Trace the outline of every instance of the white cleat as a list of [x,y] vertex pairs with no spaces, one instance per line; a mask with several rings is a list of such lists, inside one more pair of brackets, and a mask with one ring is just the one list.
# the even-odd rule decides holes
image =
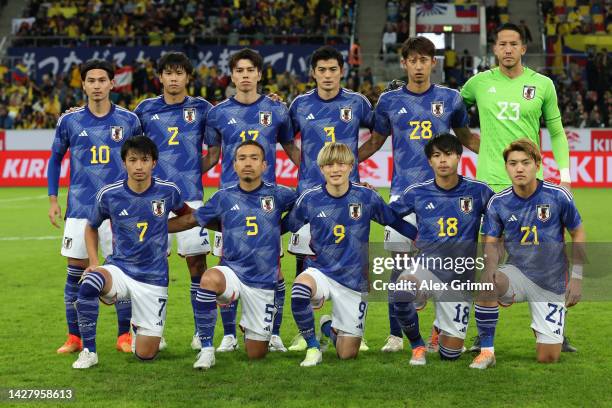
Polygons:
[[310,367],[315,366],[321,363],[322,361],[322,353],[318,348],[314,347],[307,349],[306,356],[304,360],[300,363],[300,366],[305,367]]
[[223,337],[221,344],[217,347],[216,351],[219,352],[230,352],[234,351],[238,349],[238,342],[236,337],[232,335],[227,335]]
[[305,351],[307,348],[307,344],[305,340],[301,334],[297,334],[292,340],[291,344],[288,349],[290,351]]
[[205,347],[198,353],[196,362],[193,365],[194,368],[199,369],[208,369],[215,365],[215,351],[214,347]]
[[191,343],[191,348],[194,350],[200,350],[202,349],[202,345],[198,334],[196,333],[193,337]]
[[72,364],[72,368],[79,369],[86,369],[92,367],[98,363],[98,358],[97,353],[91,352],[86,348],[79,353],[78,359]]
[[287,352],[287,348],[284,345],[282,340],[280,336],[276,335],[272,335],[269,342],[269,351],[272,352]]
[[424,346],[419,346],[412,350],[412,355],[409,364],[413,366],[421,366],[426,365],[426,358],[427,348]]
[[158,350],[160,351],[165,350],[168,346],[166,341],[164,337],[161,337],[160,340],[159,346]]
[[481,350],[480,354],[474,358],[473,362],[468,366],[471,368],[480,369],[484,370],[484,369],[495,366],[496,362],[495,356],[493,352],[486,350]]
[[392,353],[394,352],[398,352],[402,351],[404,346],[403,342],[403,338],[397,336],[391,335],[387,338],[386,343],[381,349],[382,352]]
[[366,340],[363,338],[362,337],[359,349],[360,352],[365,352],[369,351],[370,348],[369,347],[367,344]]

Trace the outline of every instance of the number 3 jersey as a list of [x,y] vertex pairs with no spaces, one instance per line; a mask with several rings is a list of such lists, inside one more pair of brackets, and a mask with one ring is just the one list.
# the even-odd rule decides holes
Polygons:
[[413,184],[423,182],[433,177],[433,172],[424,153],[424,146],[434,135],[449,132],[451,128],[457,128],[466,127],[468,122],[467,112],[461,96],[455,90],[437,85],[432,85],[425,93],[417,94],[410,91],[405,87],[383,93],[380,97],[375,110],[375,121],[374,130],[384,136],[392,135],[393,159],[393,171],[391,185],[391,195],[399,195],[409,186]]
[[113,237],[113,255],[106,259],[106,264],[114,265],[118,267],[129,276],[137,281],[158,286],[168,286],[167,236],[168,232],[167,219],[170,211],[180,214],[185,205],[178,187],[173,183],[153,178],[151,186],[142,193],[136,193],[129,188],[125,179],[106,186],[99,191],[95,198],[95,204],[88,221],[93,228],[98,228],[105,219],[110,219]]
[[112,104],[109,113],[101,118],[93,115],[87,106],[61,116],[58,121],[51,151],[62,156],[70,149],[70,185],[66,213],[66,218],[87,218],[93,206],[96,192],[104,186],[124,177],[124,171],[120,151],[125,139],[142,134],[140,123],[137,116],[128,110]]
[[274,289],[279,276],[280,260],[281,215],[292,207],[297,197],[296,192],[289,188],[265,182],[253,191],[245,191],[238,185],[218,190],[203,206],[197,209],[194,215],[200,226],[205,227],[210,221],[220,221],[223,237],[223,249],[219,265],[230,267],[244,284],[252,287],[264,289]]
[[160,178],[174,182],[181,190],[183,197],[186,201],[200,201],[203,197],[201,159],[204,140],[206,117],[211,106],[209,102],[201,98],[187,96],[183,102],[175,104],[166,104],[163,95],[157,97],[144,100],[136,107],[135,112],[142,122],[145,135],[152,139],[158,147],[159,153],[159,159],[153,174]]
[[573,230],[581,225],[581,219],[572,197],[568,191],[556,185],[538,180],[538,187],[530,197],[525,199],[515,194],[512,187],[508,188],[493,196],[488,206],[483,227],[483,234],[494,237],[503,237],[508,257],[507,263],[514,265],[519,269],[532,281],[542,288],[557,294],[565,293],[566,276],[568,265],[564,250],[564,229]]

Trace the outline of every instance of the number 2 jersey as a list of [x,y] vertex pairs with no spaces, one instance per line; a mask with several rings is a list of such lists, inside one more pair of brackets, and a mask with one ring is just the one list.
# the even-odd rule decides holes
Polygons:
[[281,215],[292,207],[298,194],[290,188],[264,182],[253,191],[244,191],[238,184],[218,190],[204,205],[196,210],[194,215],[200,226],[205,227],[210,221],[220,221],[223,237],[223,248],[219,265],[230,267],[244,284],[252,287],[264,289],[274,289],[279,276],[280,266],[279,250],[281,243]]
[[167,287],[168,283],[167,239],[168,229],[168,215],[170,211],[180,214],[185,206],[179,188],[173,183],[153,178],[150,187],[141,193],[136,193],[128,187],[127,180],[122,180],[104,187],[95,195],[95,205],[88,219],[89,224],[94,228],[98,228],[105,219],[110,219],[113,238],[113,254],[106,259],[106,264],[114,265],[118,267],[129,276],[137,281],[153,285]]
[[112,103],[109,113],[101,118],[93,115],[87,106],[61,116],[57,124],[51,152],[63,156],[70,148],[70,184],[68,196],[66,214],[66,218],[88,218],[94,204],[94,198],[98,190],[104,186],[124,177],[124,170],[120,152],[125,139],[142,134],[141,126],[137,116],[133,113]]
[[568,191],[556,185],[538,180],[538,186],[535,192],[526,199],[516,195],[511,187],[494,195],[490,201],[486,213],[483,228],[483,234],[494,237],[504,237],[504,244],[508,253],[507,263],[515,266],[533,282],[542,288],[556,294],[565,292],[568,263],[564,250],[564,229],[573,230],[581,225],[581,219],[572,197]]
[[186,201],[201,201],[203,196],[201,161],[205,130],[206,116],[212,105],[204,99],[188,96],[181,103],[173,104],[167,104],[162,95],[157,97],[143,100],[136,108],[135,112],[140,118],[145,135],[152,139],[158,147],[159,153],[159,159],[153,173],[158,177],[175,183],[181,190],[183,197]]
[[384,136],[392,135],[393,159],[393,171],[391,183],[391,195],[399,195],[410,185],[426,181],[434,176],[433,172],[424,153],[424,145],[435,135],[448,132],[453,128],[459,128],[466,127],[468,122],[467,112],[461,96],[455,90],[437,85],[432,85],[428,90],[420,94],[413,93],[405,87],[383,93],[380,97],[375,110],[375,119],[374,130]]

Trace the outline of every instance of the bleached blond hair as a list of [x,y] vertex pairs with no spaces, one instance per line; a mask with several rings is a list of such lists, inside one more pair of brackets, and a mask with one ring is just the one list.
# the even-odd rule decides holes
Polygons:
[[347,145],[342,143],[337,143],[333,142],[326,145],[319,153],[317,157],[317,164],[321,167],[335,163],[343,164],[347,164],[354,165],[355,161],[355,156]]

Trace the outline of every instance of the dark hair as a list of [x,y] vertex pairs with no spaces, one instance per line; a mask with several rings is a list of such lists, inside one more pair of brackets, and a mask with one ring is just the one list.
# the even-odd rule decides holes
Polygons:
[[107,72],[110,81],[114,78],[114,69],[112,64],[108,61],[101,59],[90,59],[85,62],[81,67],[80,72],[81,78],[84,82],[88,71],[95,69],[101,69]]
[[521,42],[524,43],[524,34],[520,27],[515,24],[511,23],[505,23],[500,26],[499,26],[495,29],[494,34],[495,41],[496,43],[499,32],[506,30],[514,31],[518,33],[520,37]]
[[459,156],[462,155],[463,147],[459,140],[453,135],[449,133],[442,133],[435,136],[428,141],[424,148],[426,156],[430,160],[434,152],[434,147],[441,151],[445,153],[455,153]]
[[231,55],[229,62],[230,71],[233,71],[234,67],[237,65],[238,61],[243,59],[250,60],[260,73],[263,69],[263,59],[260,54],[256,51],[248,48],[244,48]]
[[187,55],[182,52],[172,51],[167,53],[160,57],[157,63],[157,72],[160,76],[165,69],[172,69],[181,68],[186,71],[189,76],[193,75],[193,65]]
[[407,59],[410,54],[419,54],[425,56],[434,57],[436,49],[434,43],[430,40],[425,37],[420,36],[418,37],[413,37],[409,38],[402,44],[401,51],[401,55],[403,59]]
[[311,57],[311,68],[314,70],[318,62],[318,61],[334,59],[337,60],[339,67],[343,68],[344,63],[344,59],[340,51],[333,47],[329,46],[323,46],[314,51]]
[[262,154],[262,158],[265,162],[265,151],[262,145],[259,143],[253,140],[247,140],[242,142],[238,145],[234,151],[234,161],[236,161],[237,154],[239,149],[245,146],[254,146],[260,149]]
[[125,162],[127,155],[130,150],[149,156],[155,161],[159,160],[158,159],[158,149],[155,143],[149,138],[145,136],[134,136],[136,137],[129,138],[125,141],[121,149],[121,159]]

